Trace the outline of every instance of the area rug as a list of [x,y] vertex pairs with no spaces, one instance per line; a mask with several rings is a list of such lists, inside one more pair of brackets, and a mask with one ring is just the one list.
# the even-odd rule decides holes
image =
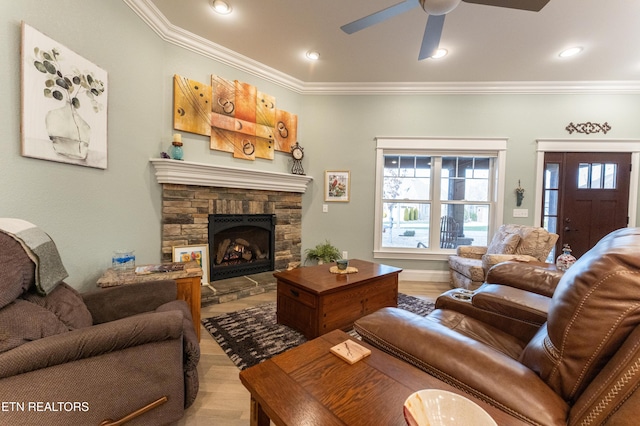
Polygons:
[[[203,325],[237,367],[243,370],[308,341],[301,333],[289,327],[276,323],[276,303],[272,302],[241,310],[223,314],[202,320]],[[417,314],[425,316],[435,308],[433,303],[406,294],[398,293],[398,307]]]

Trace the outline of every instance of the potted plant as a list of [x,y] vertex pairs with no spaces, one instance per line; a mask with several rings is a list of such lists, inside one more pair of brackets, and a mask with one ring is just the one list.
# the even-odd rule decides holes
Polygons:
[[305,250],[305,256],[306,254],[305,262],[311,260],[315,260],[319,264],[330,263],[342,258],[339,250],[328,241],[330,240],[325,240],[325,242],[317,245],[314,248]]

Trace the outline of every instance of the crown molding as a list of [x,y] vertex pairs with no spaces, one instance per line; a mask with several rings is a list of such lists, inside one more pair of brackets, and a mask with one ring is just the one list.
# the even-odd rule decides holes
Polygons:
[[301,95],[404,95],[443,94],[640,94],[640,81],[557,81],[553,82],[531,81],[507,82],[503,81],[473,82],[387,82],[353,83],[329,82],[311,83],[302,81],[291,76],[171,24],[150,0],[123,0],[145,23],[165,41],[278,85]]
[[501,82],[495,81],[493,82],[435,82],[379,83],[306,83],[303,90],[303,94],[336,95],[375,95],[402,94],[409,95],[432,94],[640,94],[640,81],[537,81]]
[[150,0],[123,0],[162,40],[198,54],[215,60],[229,66],[286,88],[297,93],[303,93],[304,83],[280,71],[219,45],[170,23],[167,19]]

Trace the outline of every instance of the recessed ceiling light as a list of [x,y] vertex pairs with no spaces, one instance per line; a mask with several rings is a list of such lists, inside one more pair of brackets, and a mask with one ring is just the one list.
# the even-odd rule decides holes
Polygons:
[[211,2],[211,6],[215,12],[224,15],[231,13],[232,9],[230,5],[226,2],[222,0],[214,0]]
[[581,47],[571,47],[573,48],[566,49],[559,53],[560,58],[565,58],[574,56],[581,52],[584,49]]
[[448,54],[448,52],[446,49],[440,48],[436,50],[435,54],[430,57],[433,59],[438,59],[442,58]]
[[319,52],[315,51],[309,51],[307,52],[306,53],[306,57],[310,60],[314,60],[312,61],[318,60],[320,56]]

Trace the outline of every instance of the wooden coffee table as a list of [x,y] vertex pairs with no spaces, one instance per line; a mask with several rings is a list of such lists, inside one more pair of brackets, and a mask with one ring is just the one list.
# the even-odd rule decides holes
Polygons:
[[277,280],[277,322],[297,329],[310,339],[336,329],[349,329],[357,319],[382,307],[397,306],[398,284],[398,276],[402,269],[361,260],[349,260],[349,266],[357,268],[358,272],[351,274],[335,274],[328,271],[335,263],[299,268],[283,272],[273,273]]
[[439,389],[457,393],[475,402],[491,415],[498,425],[524,425],[525,423],[492,406],[458,390],[403,361],[381,351],[365,343],[358,342],[372,350],[371,355],[351,365],[331,353],[330,348],[350,338],[346,333],[336,330],[240,372],[240,379],[251,395],[251,426],[268,426],[272,420],[277,426],[290,425],[327,426],[335,425],[368,426],[373,425],[406,426],[403,414],[403,403],[413,392],[423,389]]

